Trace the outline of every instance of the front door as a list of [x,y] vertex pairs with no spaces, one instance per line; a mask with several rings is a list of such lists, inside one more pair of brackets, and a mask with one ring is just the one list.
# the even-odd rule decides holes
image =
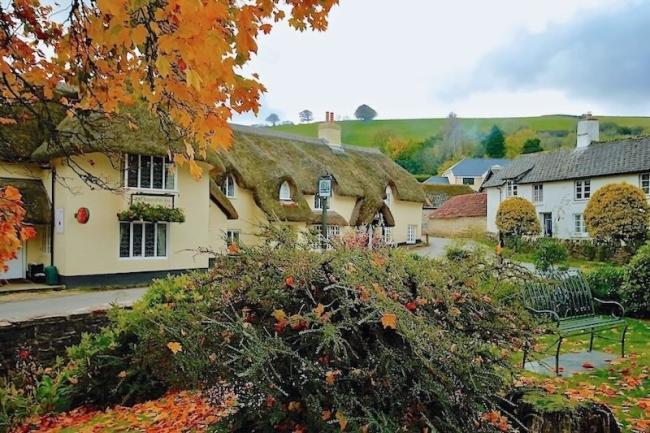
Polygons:
[[552,237],[553,235],[553,228],[552,213],[541,213],[542,226],[543,230],[543,235],[546,237]]
[[17,258],[6,262],[8,268],[7,272],[2,272],[0,268],[0,280],[16,279],[20,279],[25,278],[25,260],[24,253],[25,251],[24,246],[17,253]]

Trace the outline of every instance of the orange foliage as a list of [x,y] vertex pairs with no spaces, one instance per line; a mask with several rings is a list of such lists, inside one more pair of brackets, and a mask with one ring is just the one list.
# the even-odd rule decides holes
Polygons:
[[[73,2],[60,10],[54,10],[53,3],[39,0],[10,0],[0,15],[0,66],[2,103],[10,106],[44,102],[61,106],[72,117],[84,109],[109,117],[121,108],[142,101],[170,127],[179,128],[186,141],[186,153],[175,160],[189,162],[193,175],[200,176],[201,169],[194,161],[194,147],[189,143],[196,143],[200,154],[204,155],[207,149],[228,146],[231,140],[231,132],[227,124],[233,112],[259,111],[259,96],[266,90],[256,74],[245,74],[243,69],[258,49],[257,41],[259,34],[267,34],[277,22],[285,20],[297,30],[313,29],[320,31],[326,30],[328,13],[339,0],[214,0],[210,1],[178,0],[161,1],[100,0],[89,2]],[[62,81],[78,89],[78,98],[62,98],[56,89]],[[54,131],[55,126],[44,117],[42,124]],[[15,119],[2,118],[2,124],[14,123]],[[65,10],[69,16],[60,16]]]
[[7,271],[6,261],[16,258],[16,253],[20,248],[23,242],[35,236],[36,232],[33,227],[25,226],[23,222],[26,212],[23,206],[21,194],[17,189],[11,186],[7,186],[0,190],[0,271]]

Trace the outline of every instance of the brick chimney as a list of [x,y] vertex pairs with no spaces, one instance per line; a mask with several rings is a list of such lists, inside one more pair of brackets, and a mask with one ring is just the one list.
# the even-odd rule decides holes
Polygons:
[[586,148],[594,141],[599,141],[599,120],[593,117],[591,112],[587,112],[586,114],[582,115],[578,121],[577,130],[577,148]]
[[325,122],[319,123],[318,130],[319,138],[326,141],[329,145],[334,146],[341,146],[341,126],[334,122],[334,112],[326,112],[326,117]]

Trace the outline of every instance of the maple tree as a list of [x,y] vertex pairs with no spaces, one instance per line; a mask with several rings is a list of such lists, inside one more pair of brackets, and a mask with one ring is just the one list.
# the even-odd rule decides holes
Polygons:
[[[46,131],[52,146],[57,146],[65,153],[57,128],[56,113],[62,111],[82,124],[81,131],[85,131],[98,119],[117,115],[123,107],[142,102],[160,121],[162,129],[185,143],[185,150],[173,152],[176,163],[189,163],[193,175],[200,176],[201,168],[194,161],[195,152],[204,156],[208,148],[227,147],[231,141],[231,132],[227,123],[234,112],[259,111],[259,96],[265,89],[257,74],[247,74],[244,68],[258,48],[257,39],[262,34],[268,34],[276,23],[285,20],[296,30],[326,30],[328,13],[339,0],[202,0],[95,0],[87,2],[72,0],[63,10],[55,10],[51,3],[39,0],[12,0],[0,7],[0,92],[1,124],[8,125],[24,122],[26,118],[37,119],[38,127]],[[61,91],[62,83],[69,87],[73,95]],[[88,134],[79,133],[78,140],[89,140]]]
[[23,242],[34,237],[37,234],[34,228],[23,223],[26,212],[22,204],[22,197],[19,191],[10,185],[0,189],[0,271],[6,272],[7,268],[6,261],[16,258],[16,253],[21,247]]

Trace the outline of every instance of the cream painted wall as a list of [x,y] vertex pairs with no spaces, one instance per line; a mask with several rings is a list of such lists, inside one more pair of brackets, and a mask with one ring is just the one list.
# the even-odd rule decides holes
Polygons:
[[393,241],[399,244],[406,243],[408,234],[408,225],[416,225],[416,240],[422,240],[422,211],[423,207],[422,203],[404,201],[398,200],[394,197],[390,208],[395,220],[395,226],[393,229]]
[[427,224],[426,234],[438,236],[463,235],[485,233],[487,221],[485,217],[462,217],[458,218],[440,218],[430,219]]
[[[574,195],[574,180],[547,182],[543,183],[543,201],[534,204],[539,217],[539,213],[551,213],[553,220],[553,236],[565,239],[574,238],[588,238],[587,234],[577,234],[574,228],[574,214],[583,214],[589,200],[575,200]],[[492,187],[486,189],[488,196],[487,228],[489,232],[494,233],[498,231],[496,224],[496,214],[500,204],[505,198],[505,186],[501,188]],[[592,196],[598,189],[607,184],[625,182],[639,187],[639,174],[630,174],[629,175],[607,176],[591,178],[591,192]],[[526,199],[532,202],[532,184],[518,185],[518,196]]]
[[[186,221],[182,223],[171,223],[168,232],[168,258],[129,259],[119,257],[119,224],[116,213],[129,207],[130,195],[135,189],[127,189],[117,192],[102,190],[92,190],[65,164],[56,160],[57,176],[62,180],[56,186],[55,207],[64,211],[63,233],[55,233],[55,263],[61,275],[68,276],[207,268],[208,256],[195,254],[195,250],[204,244],[208,235],[209,205],[209,180],[207,175],[198,180],[192,178],[187,167],[180,168],[177,177],[177,190],[175,194],[175,206],[184,210]],[[115,185],[119,185],[121,172],[114,167],[107,156],[100,154],[90,154],[76,157],[75,161],[96,175]],[[73,216],[81,206],[90,209],[90,221],[86,224],[79,224]]]

